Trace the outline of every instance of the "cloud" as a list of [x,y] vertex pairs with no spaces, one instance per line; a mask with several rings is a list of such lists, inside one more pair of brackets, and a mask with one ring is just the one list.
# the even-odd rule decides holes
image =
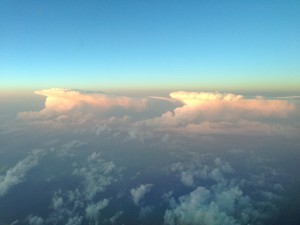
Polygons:
[[4,196],[9,190],[12,187],[24,181],[24,178],[26,174],[29,170],[37,165],[39,157],[42,152],[38,151],[31,154],[24,159],[18,162],[14,167],[7,170],[5,175],[1,176],[0,177],[0,197]]
[[229,225],[246,224],[256,217],[250,198],[244,194],[237,185],[232,187],[227,185],[210,190],[200,186],[198,187],[188,195],[181,196],[178,203],[171,209],[166,210],[164,221],[167,224],[192,224],[215,225]]
[[30,215],[28,218],[28,223],[31,225],[43,225],[44,223],[44,219],[38,216],[36,216]]
[[102,200],[94,204],[89,204],[86,209],[85,212],[86,212],[86,216],[88,219],[96,221],[99,214],[101,210],[102,210],[106,207],[108,206],[109,202],[109,200],[107,199],[103,199],[105,200]]
[[287,121],[296,109],[295,104],[283,99],[268,99],[261,97],[247,98],[241,95],[230,93],[208,92],[186,92],[182,91],[170,93],[170,98],[155,97],[139,98],[120,96],[66,89],[50,89],[37,91],[36,94],[46,96],[45,107],[40,111],[19,113],[17,117],[35,123],[42,122],[47,124],[63,125],[64,128],[66,124],[79,125],[81,130],[86,129],[93,130],[95,135],[102,136],[112,139],[120,138],[126,141],[136,141],[145,142],[159,137],[161,142],[174,145],[174,139],[179,140],[179,137],[197,137],[201,136],[232,135],[251,135],[255,136],[270,135],[277,135],[292,136],[299,132],[299,128]]
[[146,207],[141,207],[139,215],[139,218],[142,219],[145,217],[149,216],[152,212],[154,208],[153,206],[144,206]]
[[125,111],[137,112],[143,111],[146,107],[146,100],[141,98],[133,98],[122,96],[109,95],[107,94],[96,92],[85,92],[76,90],[52,88],[44,90],[36,91],[35,94],[41,95],[46,97],[45,106],[41,111],[35,112],[27,112],[19,113],[18,117],[24,119],[54,119],[57,121],[67,121],[76,119],[79,122],[83,122],[92,117],[98,117],[110,115],[118,116],[123,115]]
[[138,188],[134,189],[131,189],[131,193],[132,199],[134,203],[134,204],[138,206],[140,202],[144,197],[147,193],[149,193],[153,185],[154,184],[144,184],[140,185]]
[[273,117],[277,122],[286,117],[295,110],[295,105],[287,101],[270,99],[258,98],[248,99],[241,95],[236,95],[231,93],[205,92],[173,92],[169,96],[183,104],[172,111],[168,111],[160,116],[145,122],[149,127],[155,127],[159,130],[171,133],[177,133],[186,135],[217,134],[267,134],[277,132],[294,131],[291,127],[268,121]]
[[175,109],[173,116],[176,120],[185,121],[216,121],[233,120],[247,118],[272,117],[276,117],[280,118],[285,117],[292,111],[294,110],[294,105],[286,101],[278,100],[269,100],[261,98],[251,99],[247,99],[242,96],[229,93],[222,94],[217,92],[213,93],[199,92],[174,92],[169,95],[175,99],[181,101],[184,105]]
[[171,166],[171,171],[175,173],[181,180],[183,184],[182,177],[183,172],[193,175],[193,185],[197,187],[189,193],[180,196],[172,195],[168,195],[169,207],[165,212],[164,219],[165,224],[193,224],[214,225],[225,224],[229,225],[250,224],[264,224],[273,219],[279,212],[278,208],[284,203],[284,199],[282,195],[283,188],[281,184],[277,183],[278,181],[285,182],[283,176],[289,176],[272,167],[265,165],[267,163],[253,153],[254,152],[234,151],[229,154],[238,154],[231,160],[236,161],[244,160],[242,164],[246,164],[244,169],[233,169],[229,163],[218,157],[214,157],[213,154],[197,156],[193,155],[193,159],[189,159],[187,162],[181,161],[176,163]]
[[111,176],[115,169],[115,165],[112,161],[107,162],[102,159],[99,153],[95,152],[88,156],[88,161],[87,165],[80,168],[76,168],[73,173],[75,175],[82,176],[84,179],[84,190],[83,192],[86,198],[86,199],[91,200],[98,193],[104,191],[106,187],[110,185],[116,179]]
[[68,225],[81,225],[82,223],[83,217],[81,216],[75,216],[70,218],[69,218],[67,223],[65,224]]
[[69,141],[61,146],[59,150],[58,152],[57,150],[57,156],[73,156],[74,153],[71,151],[74,151],[84,145],[85,143],[81,141],[75,139],[70,141]]
[[110,219],[109,217],[109,221],[111,224],[115,224],[120,217],[121,216],[125,213],[123,211],[119,211],[114,214],[116,215],[113,215]]
[[181,182],[186,186],[194,186],[194,178],[192,173],[188,171],[182,171],[181,174]]
[[[212,165],[208,165],[206,164],[204,166],[198,158],[196,161],[189,161],[188,163],[178,162],[173,164],[170,169],[173,172],[179,177],[182,184],[188,187],[194,187],[198,185],[204,180],[208,180],[216,182],[224,182],[226,177],[226,176],[230,175],[234,173],[234,171],[230,164],[227,162],[225,162],[219,158],[215,158]],[[208,159],[206,159],[206,163],[208,162]]]
[[[79,225],[86,222],[87,219],[91,221],[88,223],[99,224],[99,219],[100,211],[107,207],[110,201],[109,199],[105,198],[99,201],[99,196],[96,196],[97,193],[105,191],[106,188],[116,180],[112,176],[114,172],[118,172],[114,163],[110,161],[103,160],[100,153],[92,152],[94,153],[89,154],[84,162],[81,166],[76,163],[73,164],[74,168],[73,174],[82,178],[81,182],[82,183],[72,190],[57,189],[54,193],[49,206],[50,211],[44,221],[45,224],[58,224]],[[67,142],[67,146],[77,146],[79,142],[75,141]],[[117,221],[118,214],[115,219]]]
[[88,105],[93,105],[98,107],[104,110],[114,107],[128,108],[132,108],[136,110],[142,110],[145,106],[145,102],[141,99],[134,99],[129,97],[109,95],[101,93],[87,93],[80,91],[68,89],[57,89],[53,88],[55,89],[50,89],[38,91],[34,92],[39,95],[46,96],[47,98],[45,104],[46,109],[54,111],[66,111],[81,105],[87,104]]
[[58,196],[54,196],[52,200],[53,209],[56,210],[60,209],[63,205],[64,204],[63,199],[63,198]]

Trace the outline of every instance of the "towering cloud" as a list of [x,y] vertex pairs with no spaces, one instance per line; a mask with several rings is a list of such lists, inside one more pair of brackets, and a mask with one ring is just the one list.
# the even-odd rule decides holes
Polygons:
[[66,118],[74,118],[74,116],[77,120],[85,116],[100,116],[104,114],[114,115],[123,114],[127,111],[138,112],[143,111],[146,106],[146,100],[139,98],[131,98],[123,96],[119,96],[111,95],[106,94],[97,92],[86,92],[77,90],[53,88],[51,89],[36,91],[35,93],[46,97],[45,106],[41,111],[37,112],[28,112],[20,113],[19,117],[28,119],[29,118],[58,118],[63,116]]
[[167,129],[172,132],[176,131],[182,133],[187,134],[191,133],[196,134],[237,133],[235,134],[250,133],[265,133],[277,131],[278,127],[273,124],[268,123],[266,119],[273,118],[285,118],[295,109],[294,105],[286,101],[280,100],[273,100],[261,98],[248,99],[242,96],[229,93],[222,94],[217,92],[208,93],[204,92],[172,92],[170,97],[182,103],[184,105],[178,107],[173,111],[169,111],[165,113],[160,117],[152,119],[147,122],[150,127],[154,125],[165,130]]
[[184,117],[191,116],[190,120],[200,119],[207,120],[226,120],[246,118],[270,117],[278,117],[280,118],[285,117],[294,109],[294,105],[291,104],[286,101],[278,100],[269,100],[261,98],[247,99],[242,96],[229,93],[222,94],[217,92],[212,93],[200,92],[175,92],[170,94],[171,97],[184,103],[184,106],[177,108],[174,113],[174,117]]

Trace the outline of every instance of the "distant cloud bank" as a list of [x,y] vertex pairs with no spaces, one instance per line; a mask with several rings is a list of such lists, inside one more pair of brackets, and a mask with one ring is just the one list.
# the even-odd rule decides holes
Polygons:
[[18,118],[27,121],[55,123],[72,124],[91,124],[98,127],[105,128],[105,130],[127,132],[128,134],[127,140],[137,138],[143,139],[142,134],[146,132],[148,137],[155,133],[162,133],[170,135],[178,134],[187,135],[213,135],[218,134],[251,135],[257,135],[282,134],[289,135],[295,133],[295,128],[284,121],[296,110],[296,106],[287,99],[269,99],[261,97],[249,98],[231,93],[207,92],[186,92],[182,91],[170,93],[170,98],[154,97],[135,98],[131,97],[112,95],[96,92],[87,92],[76,90],[52,88],[52,89],[37,91],[35,93],[46,97],[45,103],[45,107],[39,111],[19,113]]

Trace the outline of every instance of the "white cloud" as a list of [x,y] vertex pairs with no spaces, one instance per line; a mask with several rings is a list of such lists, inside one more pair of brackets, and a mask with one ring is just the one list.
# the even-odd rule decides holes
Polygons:
[[[192,224],[215,225],[228,225],[247,224],[250,220],[251,216],[254,216],[255,212],[253,211],[251,201],[248,196],[244,196],[242,192],[238,186],[233,187],[223,186],[221,190],[209,190],[203,187],[198,187],[188,195],[185,195],[179,198],[179,202],[175,205],[173,209],[168,209],[165,214],[164,218],[165,224]],[[252,217],[253,220],[255,217]]]
[[5,175],[1,176],[0,177],[0,197],[4,196],[9,190],[12,187],[24,181],[24,178],[26,174],[31,168],[35,167],[38,163],[39,156],[41,152],[38,151],[31,154],[24,159],[17,163],[14,167],[7,170]]
[[111,173],[113,173],[115,169],[115,165],[112,161],[107,162],[102,159],[99,153],[95,152],[88,156],[88,163],[87,165],[80,168],[76,168],[73,173],[73,174],[81,176],[84,178],[84,188],[85,186],[84,192],[83,192],[87,199],[90,200],[99,192],[100,192],[104,191],[106,187],[110,185],[110,184],[116,179],[111,176]]
[[278,135],[291,136],[297,134],[299,130],[295,125],[288,123],[286,119],[296,110],[296,105],[287,100],[279,99],[268,99],[261,97],[247,98],[243,96],[230,93],[208,92],[176,92],[170,93],[170,98],[137,98],[122,96],[117,96],[100,93],[93,93],[67,89],[49,89],[35,92],[40,95],[46,96],[45,107],[40,111],[19,113],[18,117],[34,123],[43,123],[65,127],[64,125],[79,125],[82,131],[91,131],[95,134],[110,140],[119,139],[123,141],[138,141],[143,143],[147,141],[152,142],[156,139],[165,145],[175,146],[185,137],[195,138],[199,141],[218,135],[242,135],[263,136]]
[[[217,92],[212,93],[208,92],[174,92],[169,95],[173,98],[183,102],[185,106],[179,108],[177,114],[183,113],[189,111],[189,114],[195,117],[203,116],[204,118],[208,118],[210,119],[217,116],[217,117],[221,116],[228,119],[235,118],[237,115],[239,118],[248,117],[261,117],[266,116],[283,117],[287,116],[290,112],[294,110],[294,105],[286,101],[270,99],[259,98],[249,99],[244,98],[242,95],[237,95],[230,93],[226,93],[222,94]],[[201,111],[200,115],[196,111]]]
[[189,171],[182,171],[181,174],[181,182],[186,186],[194,186],[194,179],[193,174]]
[[134,204],[138,206],[140,202],[144,197],[147,193],[149,193],[153,185],[154,184],[144,184],[140,185],[138,188],[134,189],[131,189],[131,193],[132,199],[134,203]]
[[58,196],[54,196],[52,200],[52,203],[53,209],[57,210],[62,207],[64,203],[63,198]]
[[120,216],[124,214],[124,212],[122,211],[118,211],[115,215],[110,218],[109,221],[111,224],[115,224],[116,222],[120,217]]
[[104,208],[108,206],[109,202],[109,200],[107,199],[103,199],[105,200],[102,200],[94,204],[89,204],[86,209],[85,212],[86,212],[86,216],[88,219],[96,221],[97,219],[98,214],[99,216],[100,211],[104,209]]
[[81,216],[75,216],[70,218],[69,218],[67,223],[65,224],[68,225],[81,225],[82,223],[83,217]]
[[[117,179],[112,176],[119,172],[113,162],[103,160],[100,153],[94,152],[87,156],[85,162],[84,160],[83,165],[73,164],[74,168],[73,175],[79,176],[83,178],[80,185],[76,186],[75,190],[66,190],[60,189],[54,192],[49,208],[51,210],[47,217],[43,219],[45,224],[57,224],[78,225],[82,224],[86,220],[90,220],[90,224],[98,224],[99,220],[100,211],[109,205],[109,200],[106,198],[97,202],[96,194],[105,190],[110,184]],[[71,147],[76,146],[81,143],[75,141],[71,141],[66,145]]]
[[127,97],[121,96],[108,95],[103,93],[86,93],[81,91],[68,89],[57,89],[53,88],[55,89],[50,89],[38,91],[34,92],[39,95],[45,96],[47,97],[45,105],[45,109],[52,111],[67,111],[78,106],[86,104],[89,105],[93,105],[98,107],[102,109],[108,109],[113,107],[132,108],[136,110],[142,110],[145,106],[145,101],[142,99],[135,99]]
[[[283,100],[256,98],[248,99],[242,96],[229,93],[222,94],[217,92],[208,93],[204,92],[174,92],[169,95],[176,100],[180,101],[183,105],[176,108],[172,111],[167,111],[159,117],[143,122],[148,126],[163,132],[172,133],[180,135],[192,136],[216,134],[242,134],[261,135],[294,133],[295,129],[294,127],[279,123],[281,119],[288,117],[295,109],[295,105]],[[270,118],[276,118],[277,123],[266,121]]]
[[[170,169],[171,169],[171,171],[176,173],[180,178],[180,180],[182,184],[188,187],[193,187],[197,185],[202,180],[210,180],[215,182],[219,182],[224,181],[227,175],[234,173],[234,171],[230,164],[227,162],[225,162],[219,158],[215,158],[212,164],[212,165],[207,164],[203,165],[199,159],[198,159],[194,161],[190,161],[187,163],[178,162],[173,164]],[[209,163],[208,158],[205,163]]]
[[28,218],[28,221],[29,225],[43,225],[44,223],[44,219],[38,216],[34,216],[30,215]]
[[19,113],[18,117],[24,119],[41,119],[50,120],[58,122],[76,122],[80,124],[94,118],[109,117],[114,116],[118,117],[126,115],[126,112],[140,112],[145,110],[147,103],[147,99],[110,95],[102,93],[85,92],[77,90],[53,88],[51,89],[36,91],[35,93],[46,97],[45,106],[41,111],[33,112],[27,112]]

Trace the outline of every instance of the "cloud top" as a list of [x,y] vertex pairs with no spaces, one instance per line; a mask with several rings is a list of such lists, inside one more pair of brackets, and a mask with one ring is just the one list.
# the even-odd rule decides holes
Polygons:
[[141,99],[135,99],[123,96],[119,96],[109,95],[102,93],[97,92],[95,93],[89,93],[76,90],[52,88],[53,89],[47,89],[34,92],[39,95],[46,96],[47,98],[45,103],[45,107],[52,110],[62,111],[69,110],[73,108],[84,104],[96,106],[102,109],[108,109],[114,107],[130,108],[137,110],[142,110],[145,106],[145,101]]
[[185,92],[181,91],[179,92],[174,92],[170,94],[171,98],[178,100],[184,103],[185,107],[190,109],[193,108],[206,114],[212,114],[210,113],[219,114],[228,111],[234,111],[235,113],[244,114],[255,116],[268,116],[285,117],[290,112],[294,110],[294,105],[286,101],[278,100],[268,100],[261,97],[253,99],[247,99],[243,96],[230,93],[208,92]]

